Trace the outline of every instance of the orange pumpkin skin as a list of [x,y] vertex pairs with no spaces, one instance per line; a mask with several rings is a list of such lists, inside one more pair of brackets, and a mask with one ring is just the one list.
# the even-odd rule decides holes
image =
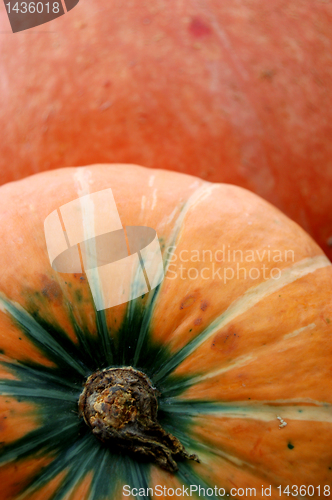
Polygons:
[[[32,500],[48,500],[55,491],[61,500],[67,493],[73,499],[122,498],[122,484],[137,486],[142,477],[148,486],[182,487],[185,482],[224,488],[226,493],[233,488],[256,488],[256,496],[262,499],[262,487],[271,489],[271,499],[287,498],[277,490],[292,485],[314,488],[313,498],[320,498],[322,490],[330,498],[332,458],[331,385],[332,266],[323,252],[303,230],[274,207],[248,191],[231,185],[212,184],[191,176],[129,165],[99,165],[91,167],[69,168],[40,174],[0,187],[0,287],[1,409],[3,417],[0,431],[2,444],[0,476],[3,500],[15,500],[24,489]],[[70,201],[108,188],[112,190],[123,226],[141,225],[154,228],[159,236],[166,274],[160,287],[129,303],[107,309],[98,319],[84,274],[61,274],[51,268],[45,243],[44,222],[49,214]],[[120,457],[112,455],[107,469],[107,454],[94,437],[85,449],[82,441],[90,438],[77,423],[75,391],[80,391],[84,370],[102,368],[104,350],[97,351],[102,338],[100,324],[116,349],[124,349],[116,364],[133,365],[132,357],[145,324],[149,326],[135,367],[145,371],[162,394],[160,400],[161,418],[183,437],[200,457],[201,463],[179,463],[179,473],[169,474],[158,467],[123,458],[119,469],[113,469]],[[113,488],[112,493],[100,498],[94,479],[98,475],[100,483]],[[236,269],[239,264],[240,270],[233,279],[225,279],[224,269]],[[40,447],[26,451],[32,431]],[[54,354],[61,345],[66,347],[66,359]],[[60,437],[71,424],[74,428],[62,443]],[[39,472],[51,474],[43,481],[37,477]],[[89,353],[82,339],[94,346]],[[45,445],[45,428],[52,434]],[[49,468],[58,459],[56,473]],[[50,349],[50,334],[56,344]],[[83,460],[76,471],[77,460]]]
[[[123,8],[123,1],[82,0],[70,13],[48,24],[19,34],[1,34],[0,66],[3,84],[0,100],[0,122],[2,133],[0,149],[0,184],[47,169],[111,162],[139,163],[154,168],[165,168],[196,175],[210,181],[236,184],[251,190],[273,203],[310,233],[328,255],[332,256],[328,241],[332,236],[332,209],[330,192],[332,187],[331,68],[330,60],[331,30],[331,5],[327,2],[306,3],[259,0],[234,3],[210,0],[203,5],[189,1],[180,3],[163,0],[156,5],[140,0],[132,1]],[[1,31],[9,30],[9,23],[3,8],[1,19]]]

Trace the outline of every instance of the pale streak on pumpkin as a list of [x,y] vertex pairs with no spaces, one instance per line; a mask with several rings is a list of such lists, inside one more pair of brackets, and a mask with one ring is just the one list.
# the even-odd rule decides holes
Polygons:
[[[283,270],[280,278],[276,280],[272,278],[254,287],[249,288],[242,296],[237,299],[217,318],[199,335],[199,339],[194,340],[192,348],[187,347],[186,357],[193,353],[196,349],[219,331],[220,329],[270,295],[291,283],[321,268],[331,266],[331,263],[325,255],[320,255],[312,258],[306,258]],[[173,335],[176,336],[176,330]]]
[[149,187],[152,187],[154,183],[155,177],[155,175],[151,175],[149,178],[149,182],[148,183]]
[[[188,381],[188,385],[197,384],[206,380],[220,375],[224,373],[248,364],[251,362],[256,360],[259,356],[250,355],[245,356],[241,356],[235,359],[234,362],[220,369],[194,378]],[[283,339],[286,339],[294,337],[305,331],[313,329],[316,327],[315,323],[311,323],[311,324],[296,330],[283,336]],[[282,350],[277,351],[282,353]],[[182,385],[186,385],[185,383]]]
[[[244,465],[253,469],[257,470],[258,469],[251,464],[250,463],[240,459],[235,456],[225,452],[220,449],[215,448],[202,443],[200,443],[200,448],[214,454],[234,464],[239,467],[243,467]],[[202,453],[201,455],[200,453],[200,459],[201,457]],[[208,462],[208,458],[206,461]]]
[[[219,184],[212,184],[208,182],[203,182],[198,189],[195,190],[186,201],[180,210],[179,215],[174,223],[174,226],[168,238],[166,247],[170,248],[173,247],[173,251],[168,253],[164,258],[164,274],[166,274],[170,261],[171,256],[174,252],[175,244],[179,238],[183,227],[183,222],[186,215],[190,209],[198,205],[202,201],[209,197],[213,190],[219,186]],[[147,309],[145,324],[149,324],[153,313],[153,308],[147,307]],[[179,207],[175,207],[173,211],[170,215],[168,221],[170,223]],[[149,297],[148,301],[153,301],[155,297],[155,293],[158,293],[158,289],[155,289],[154,293],[149,294]],[[196,187],[196,180],[192,185]],[[145,198],[144,194],[142,198]]]
[[308,325],[294,331],[288,334],[284,335],[284,339],[292,338],[298,335],[304,331],[309,329],[313,329],[317,326],[316,325],[315,323],[312,323]]
[[154,210],[155,207],[157,202],[157,189],[156,187],[153,191],[152,199],[152,203],[151,210]]
[[147,196],[143,195],[141,201],[141,211],[143,212],[145,208],[146,197]]
[[[95,221],[95,207],[93,199],[89,198],[85,198],[81,203],[83,221],[84,237],[87,242],[89,240],[91,251],[91,255],[96,255],[95,228],[93,221]],[[75,170],[74,177],[77,186],[77,193],[80,198],[90,194],[90,189],[91,171],[83,166]],[[93,272],[94,276],[94,283],[100,283],[99,276],[99,271],[98,267],[91,266],[90,273]],[[140,281],[134,277],[131,291],[132,297],[136,297],[135,285]],[[144,210],[146,199],[144,194],[141,201],[141,208],[143,212]],[[102,293],[102,286],[94,287],[100,293]],[[139,276],[139,267],[136,272],[136,276]],[[91,225],[87,223],[92,220]],[[104,296],[103,298],[103,302],[105,305]],[[100,296],[97,301],[100,302]]]
[[[174,247],[175,249],[175,244],[180,235],[181,231],[183,228],[183,222],[185,217],[189,210],[198,204],[205,199],[209,197],[212,191],[220,185],[216,184],[212,184],[208,182],[204,182],[199,188],[194,191],[184,204],[180,211],[179,215],[174,223],[174,226],[168,238],[166,248]],[[167,269],[170,262],[170,259],[173,252],[169,252],[168,256],[164,257],[164,273],[166,276]],[[170,223],[174,217],[175,214],[179,207],[175,207],[168,219],[168,223]],[[153,313],[153,309],[148,308],[148,314],[150,319]],[[153,300],[154,294],[150,294],[149,300]],[[145,199],[144,194],[141,200]],[[192,184],[196,186],[196,182]]]
[[[94,203],[92,198],[86,198],[82,201],[80,203],[82,211],[84,237],[87,242],[89,239],[89,245],[91,249],[91,254],[96,255],[95,231],[95,227],[93,222],[89,226],[88,221],[95,221],[95,208]],[[91,172],[87,169],[85,167],[81,167],[76,170],[74,174],[74,178],[76,182],[77,188],[77,193],[80,199],[85,196],[90,195],[90,186]],[[94,281],[99,283],[99,275],[98,268],[92,266],[91,272],[93,272],[94,276]],[[99,293],[102,287],[98,286]],[[88,212],[93,215],[88,217]],[[99,299],[100,302],[100,296]]]
[[[209,415],[224,418],[239,418],[259,420],[267,422],[275,420],[277,428],[279,424],[277,416],[281,416],[289,425],[291,420],[311,421],[332,423],[332,405],[312,400],[308,397],[303,399],[285,400],[269,400],[256,401],[252,400],[246,403],[241,402],[229,404],[225,403],[222,410],[213,412],[206,414]],[[299,403],[306,403],[312,406],[300,406]],[[197,413],[198,418],[203,418],[202,415]],[[268,406],[279,404],[283,406]],[[294,402],[293,406],[288,403]]]
[[[220,186],[217,184],[212,184],[205,181],[199,188],[194,191],[192,195],[188,198],[180,212],[178,217],[174,224],[174,227],[168,239],[168,247],[175,246],[176,240],[180,238],[181,231],[183,228],[183,222],[185,217],[189,210],[197,206],[201,202],[210,196],[213,190]],[[170,259],[169,259],[174,252],[170,252],[166,263],[165,274],[166,274],[168,266]]]
[[234,362],[218,370],[202,375],[195,377],[191,379],[186,382],[183,382],[183,386],[189,386],[196,385],[207,380],[208,379],[213,378],[219,376],[224,373],[232,370],[239,367],[245,366],[251,362],[257,360],[258,356],[249,355],[245,356],[241,356],[237,358]]

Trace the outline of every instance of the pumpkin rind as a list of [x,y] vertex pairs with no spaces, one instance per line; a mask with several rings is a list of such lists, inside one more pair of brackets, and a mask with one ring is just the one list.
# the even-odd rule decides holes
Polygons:
[[[155,485],[217,487],[229,493],[232,488],[255,488],[260,499],[262,486],[272,488],[272,499],[280,498],[277,485],[310,485],[323,487],[332,483],[331,340],[332,303],[331,299],[332,267],[325,255],[304,231],[273,207],[251,193],[235,186],[211,184],[189,176],[128,165],[101,165],[76,169],[62,169],[3,186],[0,190],[0,259],[1,293],[0,298],[1,382],[3,419],[0,479],[10,476],[3,491],[3,500],[15,500],[22,492],[29,498],[53,499],[98,500],[122,498],[124,486],[147,488]],[[157,230],[164,258],[165,278],[161,285],[142,297],[103,311],[96,311],[85,275],[59,274],[50,267],[44,233],[44,219],[54,210],[75,198],[107,188],[112,188],[123,226],[146,225]],[[189,452],[197,453],[202,463],[179,462],[179,471],[172,475],[149,463],[116,453],[101,446],[78,415],[78,401],[84,381],[95,370],[112,367],[132,366],[146,374],[160,392],[158,420],[165,430],[176,436]],[[212,275],[212,263],[202,257],[204,251],[222,250],[223,246],[243,251],[256,250],[256,262],[242,260],[240,276],[225,282]],[[249,278],[249,269],[265,265],[267,274],[276,266],[281,270],[279,279]],[[289,258],[275,263],[263,250],[293,251]],[[197,279],[181,276],[180,264],[197,270]],[[236,269],[236,261],[221,262],[214,259],[214,264]],[[16,425],[22,426],[19,435],[13,431]],[[196,259],[186,261],[195,250]]]

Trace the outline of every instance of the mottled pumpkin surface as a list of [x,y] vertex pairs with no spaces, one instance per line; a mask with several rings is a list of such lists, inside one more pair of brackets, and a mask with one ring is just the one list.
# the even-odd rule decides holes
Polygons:
[[[231,185],[208,183],[194,177],[129,165],[98,165],[89,167],[63,169],[35,176],[0,187],[0,382],[1,500],[27,499],[36,500],[115,500],[128,497],[122,487],[143,488],[136,498],[168,498],[172,489],[181,488],[174,497],[186,498],[183,488],[202,488],[200,498],[216,498],[216,490],[237,498],[245,496],[239,488],[256,488],[256,497],[262,498],[262,487],[271,489],[271,498],[287,497],[279,491],[293,485],[312,487],[305,496],[329,498],[332,481],[332,345],[332,266],[324,253],[302,229],[276,209],[250,192]],[[165,276],[161,284],[146,294],[119,306],[97,311],[85,274],[63,274],[52,269],[48,256],[43,223],[49,214],[70,201],[108,188],[112,190],[123,226],[149,226],[157,232],[163,257]],[[145,373],[160,393],[158,419],[163,428],[178,438],[188,451],[199,455],[200,463],[188,460],[178,461],[178,471],[172,474],[149,462],[103,445],[95,438],[78,413],[78,399],[88,376],[101,368],[131,366]],[[159,496],[145,490],[157,487],[168,488]]]

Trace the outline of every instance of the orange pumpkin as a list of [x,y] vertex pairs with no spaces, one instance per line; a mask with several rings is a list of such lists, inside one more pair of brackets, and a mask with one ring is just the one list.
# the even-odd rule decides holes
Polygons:
[[[186,497],[188,492],[209,499],[224,494],[238,498],[250,495],[248,488],[255,488],[256,497],[287,498],[287,492],[317,498],[330,497],[332,472],[332,400],[331,389],[332,267],[326,256],[305,232],[282,213],[249,191],[230,185],[208,183],[192,176],[128,165],[99,165],[90,167],[59,169],[0,187],[0,252],[1,442],[1,500],[28,498],[32,500],[106,500],[138,496],[144,498]],[[110,292],[125,293],[119,280],[131,257],[137,258],[129,288],[136,298],[103,310],[94,294],[109,262],[105,256],[96,269],[85,265],[85,272],[72,273],[53,260],[56,235],[65,235],[64,253],[79,248],[70,239],[83,231],[92,249],[110,212],[112,195],[130,247],[130,227],[146,226],[158,234],[165,277],[151,285],[151,268],[143,248],[116,262],[117,278],[106,282]],[[105,397],[113,397],[113,403],[98,400],[95,392],[89,394],[92,380],[118,373],[143,379],[158,407],[157,419],[144,434],[141,421],[150,415],[121,381],[112,382]],[[118,424],[104,431],[113,434],[106,445],[98,440],[101,420]],[[152,290],[140,295],[142,261]],[[80,262],[87,263],[86,242],[80,240]],[[84,413],[87,404],[92,404],[95,415]],[[99,277],[93,283],[91,268]]]
[[276,0],[225,2],[210,0],[204,3],[162,0],[157,3],[137,0],[124,4],[119,0],[82,0],[68,14],[40,27],[12,35],[4,7],[0,16],[1,36],[0,71],[2,82],[0,97],[0,184],[44,170],[62,167],[114,162],[142,164],[154,168],[165,168],[196,175],[210,181],[236,184],[253,191],[277,206],[309,232],[331,259],[332,215],[331,193],[332,183],[332,127],[330,46],[332,30],[331,7],[328,2],[303,2]]

